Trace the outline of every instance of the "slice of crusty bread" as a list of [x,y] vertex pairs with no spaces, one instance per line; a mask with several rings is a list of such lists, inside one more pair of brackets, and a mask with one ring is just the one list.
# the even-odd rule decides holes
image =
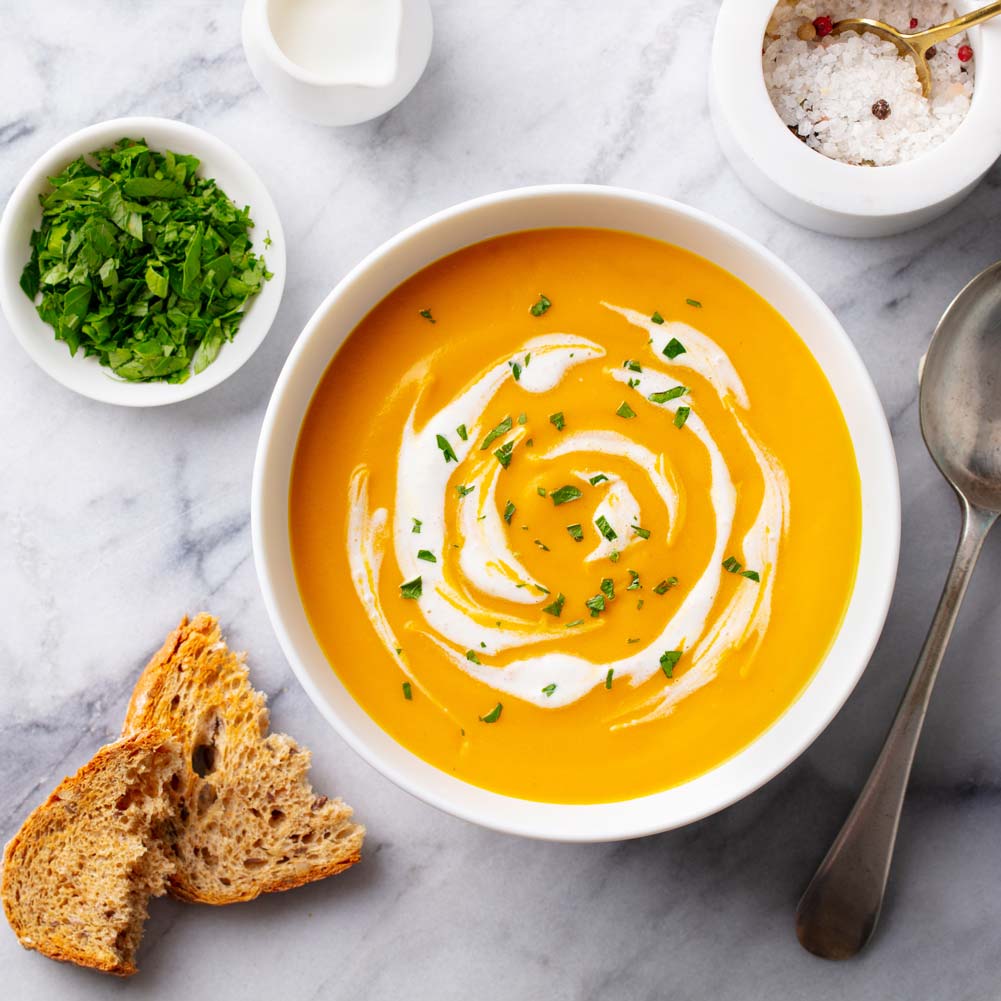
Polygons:
[[243,656],[232,653],[222,640],[217,620],[203,612],[190,622],[185,618],[146,667],[134,690],[122,732],[126,735],[152,729],[166,729],[184,749],[185,773],[178,794],[178,836],[173,846],[177,863],[168,883],[170,892],[181,899],[218,905],[252,899],[261,893],[289,889],[342,871],[358,861],[365,829],[350,822],[352,811],[343,801],[315,795],[306,779],[311,755],[287,736],[269,733],[265,696],[252,688]]
[[32,812],[5,850],[1,893],[5,914],[22,945],[51,957],[127,977],[136,971],[134,959],[143,930],[149,896],[164,894],[173,859],[168,846],[173,835],[170,785],[181,773],[180,748],[163,732],[135,735],[101,748],[92,760],[71,777],[65,778],[47,800]]

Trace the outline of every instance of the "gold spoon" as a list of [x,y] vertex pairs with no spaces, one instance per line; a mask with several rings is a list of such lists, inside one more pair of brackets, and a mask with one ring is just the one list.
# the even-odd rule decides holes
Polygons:
[[995,0],[982,8],[939,25],[921,31],[903,32],[884,22],[867,18],[849,18],[833,23],[831,34],[837,35],[845,31],[855,31],[860,34],[868,32],[894,44],[901,56],[913,59],[924,97],[930,96],[932,82],[927,60],[928,50],[939,43],[969,28],[1001,14],[1001,0]]

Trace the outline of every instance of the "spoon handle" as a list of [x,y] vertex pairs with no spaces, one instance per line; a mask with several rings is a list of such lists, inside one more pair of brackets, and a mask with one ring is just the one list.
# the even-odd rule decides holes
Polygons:
[[801,899],[796,912],[796,932],[802,946],[814,954],[829,959],[847,959],[861,950],[871,937],[880,913],[901,811],[912,764],[934,682],[980,550],[998,514],[975,507],[963,499],[963,532],[937,609],[913,673],[879,757],[855,805]]
[[996,0],[982,7],[969,13],[921,32],[915,32],[911,37],[925,49],[941,42],[971,27],[975,26],[996,16],[1001,13],[1001,0]]

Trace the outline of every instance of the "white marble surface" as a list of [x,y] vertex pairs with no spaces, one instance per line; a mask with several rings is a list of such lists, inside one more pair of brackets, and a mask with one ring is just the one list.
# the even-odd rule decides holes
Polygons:
[[[129,412],[79,399],[42,375],[5,329],[0,336],[0,835],[5,841],[49,788],[116,732],[136,670],[184,610],[210,609],[222,619],[234,646],[250,649],[256,679],[270,694],[274,721],[314,749],[316,786],[348,797],[371,830],[364,863],[334,880],[224,911],[155,901],[136,979],[121,984],[23,952],[6,926],[0,928],[1,993],[5,998],[420,999],[832,999],[994,999],[1000,996],[1001,682],[999,678],[1001,537],[988,544],[936,692],[907,805],[885,918],[872,948],[860,960],[832,966],[802,952],[792,932],[794,902],[848,808],[891,716],[934,606],[958,527],[956,504],[921,447],[915,408],[917,360],[944,305],[970,276],[1001,255],[1001,168],[947,219],[908,236],[864,243],[822,237],[791,226],[752,200],[723,162],[706,116],[706,69],[717,2],[674,0],[484,0],[435,4],[437,39],[427,74],[409,99],[381,121],[337,132],[291,121],[258,90],[241,55],[238,3],[163,3],[1,0],[0,19],[0,199],[49,144],[90,122],[132,113],[172,116],[208,128],[241,151],[264,177],[283,217],[290,250],[285,298],[269,340],[242,371],[208,396],[158,411]],[[249,492],[254,445],[270,388],[298,331],[328,289],[359,257],[403,226],[460,199],[516,185],[549,181],[586,181],[634,186],[705,208],[768,244],[813,284],[841,318],[872,371],[893,427],[904,490],[903,550],[896,599],[876,659],[842,714],[807,754],[749,800],[687,829],[632,843],[578,847],[537,844],[476,829],[411,799],[356,758],[313,710],[279,653],[258,592],[250,551]]]

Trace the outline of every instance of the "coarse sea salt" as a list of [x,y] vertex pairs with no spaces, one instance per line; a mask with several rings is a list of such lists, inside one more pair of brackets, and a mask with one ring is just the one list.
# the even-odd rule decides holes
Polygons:
[[886,166],[914,159],[943,142],[960,125],[969,110],[974,84],[973,60],[961,62],[958,49],[968,43],[965,33],[938,45],[929,63],[932,80],[931,98],[924,98],[911,59],[901,57],[893,45],[870,34],[845,33],[812,38],[814,19],[828,17],[834,22],[847,17],[872,17],[907,31],[930,27],[955,17],[954,5],[936,0],[832,0],[820,3],[783,0],[775,9],[767,27],[763,45],[763,67],[766,86],[780,119],[809,147],[833,159],[854,165]]

